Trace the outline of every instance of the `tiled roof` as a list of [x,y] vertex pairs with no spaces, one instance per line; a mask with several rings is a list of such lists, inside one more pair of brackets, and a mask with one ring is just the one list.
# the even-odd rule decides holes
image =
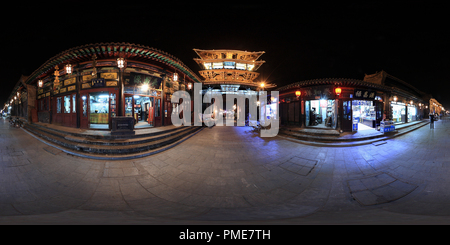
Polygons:
[[297,82],[276,89],[276,91],[280,91],[287,90],[293,88],[320,85],[327,85],[350,86],[359,86],[371,88],[376,88],[382,90],[388,91],[392,90],[392,87],[388,87],[383,85],[367,82],[358,79],[338,78],[324,78],[322,79],[315,79]]
[[31,74],[25,83],[30,83],[41,75],[53,70],[56,65],[60,65],[69,62],[79,62],[90,61],[92,56],[95,54],[98,58],[98,60],[102,59],[115,58],[121,56],[127,59],[144,62],[150,60],[158,61],[166,65],[177,69],[196,82],[201,82],[201,79],[190,69],[177,58],[163,51],[146,46],[130,43],[125,43],[103,43],[89,44],[72,48],[62,52],[49,59]]

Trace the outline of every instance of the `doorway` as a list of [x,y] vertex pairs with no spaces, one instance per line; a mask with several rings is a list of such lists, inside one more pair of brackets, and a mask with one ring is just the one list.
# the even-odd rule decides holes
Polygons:
[[135,95],[125,95],[125,116],[132,117],[135,119],[135,128],[140,128],[151,127],[155,126],[155,111],[154,109],[155,105],[155,101],[154,97]]
[[353,124],[357,124],[356,128],[354,127],[353,131],[376,130],[376,125],[377,127],[376,121],[377,117],[376,114],[376,110],[374,101],[360,100],[353,100],[352,103],[352,108]]
[[313,100],[305,101],[305,112],[306,126],[311,126],[319,128],[336,128],[336,107],[335,100],[330,100],[322,99],[320,100]]
[[89,93],[89,128],[96,129],[109,129],[109,96],[108,92],[98,92],[96,93]]

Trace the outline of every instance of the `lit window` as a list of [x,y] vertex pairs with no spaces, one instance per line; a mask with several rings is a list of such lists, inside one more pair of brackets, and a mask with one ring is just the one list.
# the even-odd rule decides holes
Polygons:
[[70,113],[70,96],[65,96],[64,99],[64,113]]
[[246,70],[246,64],[242,63],[237,63],[236,65],[236,69],[245,70]]
[[213,69],[223,69],[223,63],[221,62],[216,62],[218,63],[213,63]]
[[61,97],[58,97],[57,100],[57,113],[61,113]]
[[211,63],[204,63],[205,69],[209,70],[210,68],[211,70]]
[[224,68],[227,69],[235,69],[235,62],[224,62]]
[[76,96],[77,95],[73,94],[72,99],[72,112],[75,113],[76,111]]

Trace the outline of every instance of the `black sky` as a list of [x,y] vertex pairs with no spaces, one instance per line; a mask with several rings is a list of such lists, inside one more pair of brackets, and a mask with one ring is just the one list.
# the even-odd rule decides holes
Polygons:
[[450,109],[449,82],[450,58],[447,14],[448,8],[442,0],[440,4],[432,4],[428,1],[407,1],[403,2],[383,1],[361,1],[352,3],[332,1],[290,2],[280,4],[274,1],[263,1],[259,5],[245,2],[224,4],[175,2],[170,1],[137,3],[129,1],[94,2],[90,1],[73,1],[45,5],[45,2],[18,4],[3,8],[2,24],[2,56],[0,67],[2,75],[0,101],[2,105],[22,74],[29,75],[51,57],[70,48],[91,43],[110,42],[128,42],[157,48],[177,57],[198,74],[199,67],[193,60],[196,56],[194,49],[231,49],[267,52],[260,58],[266,62],[259,70],[261,79],[265,79],[280,86],[304,80],[320,78],[346,78],[363,79],[364,75],[382,70],[432,95],[446,107]]

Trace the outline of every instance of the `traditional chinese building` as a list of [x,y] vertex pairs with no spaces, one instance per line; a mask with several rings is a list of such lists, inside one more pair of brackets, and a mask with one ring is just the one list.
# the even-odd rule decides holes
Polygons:
[[[202,93],[204,94],[208,91],[220,93],[226,97],[226,94],[247,94],[256,93],[256,91],[274,88],[276,85],[268,83],[265,81],[258,81],[257,79],[260,74],[256,71],[266,62],[262,60],[258,60],[264,53],[264,51],[254,52],[235,50],[206,50],[194,49],[194,50],[200,58],[193,58],[195,60],[202,70],[199,71],[200,75],[204,78],[203,85],[203,89]],[[225,101],[223,107],[224,112],[230,114],[245,108],[226,108]]]
[[404,123],[422,119],[427,116],[429,112],[428,108],[430,95],[426,94],[407,83],[385,72],[381,71],[370,75],[366,75],[363,80],[330,78],[326,79],[317,79],[298,82],[277,89],[280,94],[280,120],[282,125],[296,125],[304,127],[341,130],[345,132],[366,129],[377,129],[383,119],[390,119],[395,123]]
[[440,103],[434,98],[430,98],[429,104],[430,106],[430,111],[431,113],[441,115],[439,114],[442,114],[440,113],[445,111],[444,108],[441,103]]
[[185,90],[190,91],[193,83],[201,83],[201,79],[177,58],[161,50],[141,45],[126,43],[97,43],[72,48],[62,52],[49,59],[30,75],[20,77],[8,100],[12,115],[26,117],[31,122],[42,122],[71,127],[82,128],[111,129],[111,119],[119,116],[135,118],[136,127],[145,127],[171,125],[171,114],[176,106],[170,102],[170,95],[179,90]]

